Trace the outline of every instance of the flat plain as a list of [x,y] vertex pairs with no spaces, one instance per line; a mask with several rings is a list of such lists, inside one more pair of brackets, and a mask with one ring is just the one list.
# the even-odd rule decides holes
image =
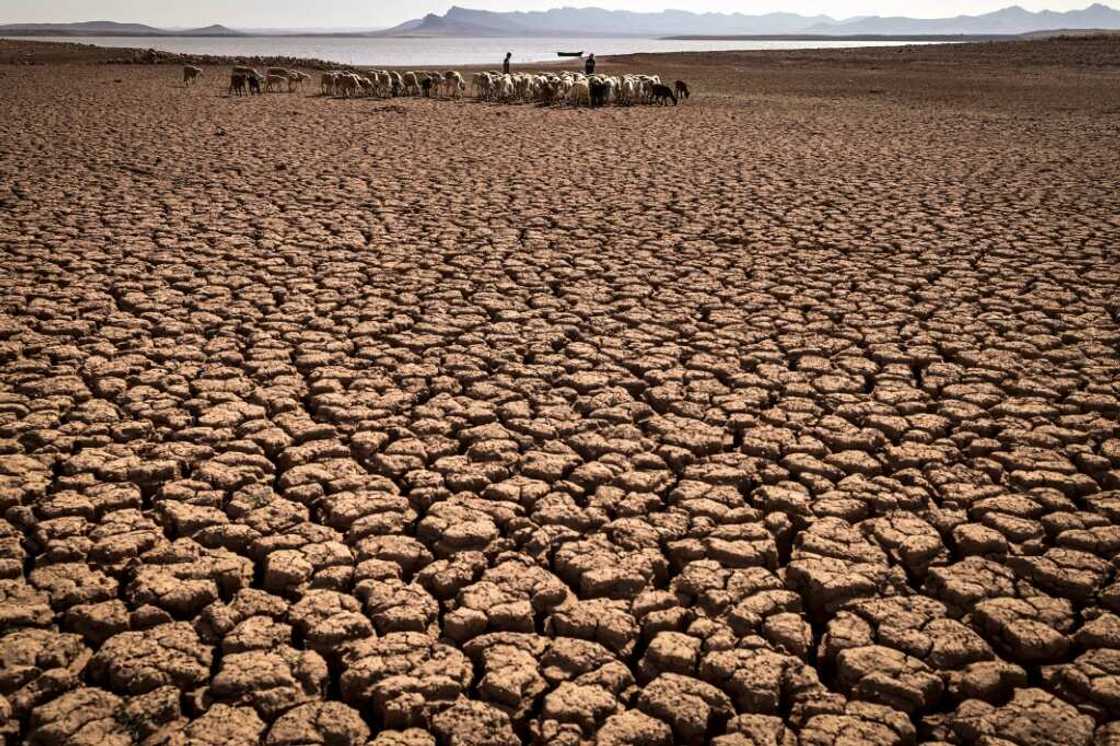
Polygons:
[[0,742],[33,744],[508,745],[512,743],[761,746],[917,743],[1112,746],[1120,741],[1120,38],[811,52],[642,55],[603,61],[602,70],[686,79],[695,93],[683,106],[589,109],[414,99],[344,100],[304,93],[228,98],[228,68],[209,67],[198,86],[183,88],[177,67],[99,64],[99,51],[0,41],[0,659]]

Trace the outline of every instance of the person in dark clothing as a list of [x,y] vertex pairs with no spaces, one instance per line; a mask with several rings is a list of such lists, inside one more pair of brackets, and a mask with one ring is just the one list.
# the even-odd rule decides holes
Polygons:
[[504,74],[510,74],[510,64],[512,52],[508,52],[504,59],[502,69]]
[[588,76],[593,75],[595,72],[596,61],[593,53],[590,53],[587,58],[585,62],[585,71]]

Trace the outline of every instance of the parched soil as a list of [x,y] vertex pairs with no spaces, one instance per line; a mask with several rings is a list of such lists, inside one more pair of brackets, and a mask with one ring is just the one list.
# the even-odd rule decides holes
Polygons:
[[594,110],[427,100],[337,100],[307,93],[227,98],[228,69],[209,68],[198,87],[182,88],[176,67],[104,65],[74,55],[0,67],[0,739],[43,746],[122,744],[601,744],[605,745],[1116,744],[1120,731],[1120,40],[1068,40],[960,47],[617,58],[603,67],[687,79],[697,93],[683,106]]

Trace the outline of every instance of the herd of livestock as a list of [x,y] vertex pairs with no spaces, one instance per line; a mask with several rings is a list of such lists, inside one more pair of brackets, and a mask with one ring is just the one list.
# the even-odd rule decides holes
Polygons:
[[[565,103],[595,107],[610,104],[629,105],[645,103],[676,104],[690,95],[687,84],[679,80],[671,87],[663,83],[658,75],[630,74],[618,76],[567,71],[543,73],[514,73],[480,72],[473,75],[469,85],[460,72],[406,72],[375,70],[359,72],[338,70],[321,73],[320,89],[321,95],[345,98],[370,97],[385,98],[405,96],[455,99],[464,97],[470,90],[479,100],[508,103],[529,102],[544,104]],[[300,71],[271,67],[262,74],[252,68],[239,66],[232,70],[228,94],[238,96],[280,91],[295,92],[312,78]],[[187,65],[184,69],[184,83],[191,86],[202,74],[201,68]]]
[[[564,71],[555,73],[514,73],[479,72],[472,76],[470,87],[479,100],[503,102],[569,103],[577,105],[601,106],[610,103],[625,104],[678,102],[678,97],[688,97],[688,86],[682,81],[676,81],[675,88],[668,88],[657,75],[631,75],[615,76]],[[321,94],[341,97],[370,96],[378,97],[413,96],[459,98],[467,92],[467,84],[460,72],[400,72],[375,69],[364,74],[342,71],[325,72],[320,79]]]

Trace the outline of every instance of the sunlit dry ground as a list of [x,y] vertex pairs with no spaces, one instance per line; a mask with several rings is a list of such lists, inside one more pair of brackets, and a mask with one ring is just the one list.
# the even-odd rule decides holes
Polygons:
[[604,67],[686,79],[698,93],[682,107],[585,110],[439,101],[343,101],[302,94],[228,99],[218,67],[187,91],[174,68],[63,64],[0,67],[0,723],[9,744],[159,744],[755,744],[1116,744],[1120,714],[1120,268],[1120,40],[820,53],[635,56]]

